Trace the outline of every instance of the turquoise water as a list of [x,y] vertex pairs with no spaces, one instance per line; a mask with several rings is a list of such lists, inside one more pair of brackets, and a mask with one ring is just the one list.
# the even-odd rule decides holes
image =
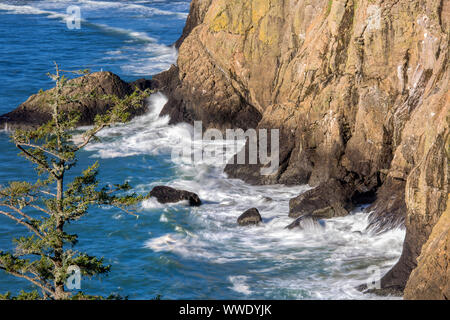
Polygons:
[[[173,161],[170,153],[191,141],[192,129],[187,123],[169,127],[167,118],[157,117],[167,98],[155,94],[149,101],[149,113],[127,124],[105,130],[101,135],[103,141],[89,146],[81,155],[77,171],[99,159],[101,167],[100,178],[106,183],[116,183],[127,179],[141,193],[149,192],[154,185],[164,184],[197,192],[205,204],[198,208],[189,208],[183,203],[166,206],[148,200],[140,205],[139,219],[109,208],[91,210],[87,217],[69,226],[71,231],[79,234],[79,249],[101,256],[112,266],[111,274],[102,278],[82,279],[82,290],[92,294],[118,293],[133,299],[149,299],[160,293],[166,299],[299,299],[374,298],[362,295],[353,288],[368,279],[367,267],[376,265],[383,274],[395,263],[401,252],[404,230],[394,230],[380,236],[362,232],[367,224],[367,215],[359,211],[348,217],[327,221],[324,228],[310,227],[305,230],[288,231],[283,228],[292,221],[287,217],[289,199],[306,190],[306,186],[291,187],[279,186],[254,187],[237,180],[226,179],[222,166],[206,163],[190,164]],[[45,76],[55,60],[66,69],[89,68],[93,71],[109,70],[129,81],[150,76],[167,68],[176,61],[177,51],[170,45],[180,36],[189,8],[189,1],[63,1],[0,1],[0,113],[9,112],[41,88],[48,89],[53,85]],[[0,185],[19,178],[35,179],[28,163],[17,156],[17,151],[8,141],[7,132],[0,132]],[[0,251],[12,248],[11,238],[24,233],[23,229],[0,215]],[[263,226],[246,228],[236,226],[236,218],[249,207],[258,207],[264,219]],[[68,30],[64,18],[67,6],[80,5],[83,22],[80,30]],[[27,283],[0,272],[0,292],[31,288]]]

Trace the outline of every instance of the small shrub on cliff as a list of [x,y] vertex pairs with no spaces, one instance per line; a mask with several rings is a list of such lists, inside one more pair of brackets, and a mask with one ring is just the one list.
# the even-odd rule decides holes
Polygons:
[[60,70],[56,64],[56,74],[48,75],[56,82],[56,88],[46,99],[46,103],[52,107],[52,120],[36,129],[18,130],[12,135],[12,141],[20,151],[22,155],[34,165],[39,176],[37,182],[14,181],[5,186],[0,186],[0,213],[26,228],[29,235],[14,239],[15,248],[14,252],[0,252],[0,269],[9,274],[27,280],[38,289],[30,292],[21,291],[16,298],[9,293],[0,295],[0,299],[91,299],[100,297],[86,295],[80,292],[73,296],[65,289],[65,283],[70,276],[74,266],[85,276],[101,275],[109,272],[111,266],[103,264],[103,259],[74,250],[74,247],[78,241],[77,235],[67,233],[65,228],[68,223],[76,221],[86,215],[90,207],[106,205],[114,206],[131,213],[132,207],[143,197],[127,192],[131,189],[128,183],[118,185],[101,187],[97,177],[99,166],[97,162],[84,170],[81,175],[67,183],[67,174],[77,163],[77,153],[96,138],[96,134],[101,130],[116,123],[129,121],[131,108],[139,108],[150,92],[138,90],[123,99],[112,96],[96,97],[107,100],[111,107],[108,113],[96,117],[95,125],[83,133],[81,141],[74,141],[72,134],[80,117],[79,112],[64,110],[63,106],[82,97],[62,95],[63,89],[70,84],[65,73],[86,74],[85,71],[74,72]]

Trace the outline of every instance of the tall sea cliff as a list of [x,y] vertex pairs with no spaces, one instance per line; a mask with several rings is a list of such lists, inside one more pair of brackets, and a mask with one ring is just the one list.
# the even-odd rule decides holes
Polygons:
[[[136,88],[159,91],[137,110],[131,123],[107,129],[101,142],[91,144],[81,159],[88,163],[91,157],[100,158],[108,181],[128,177],[146,193],[159,184],[196,192],[202,199],[202,207],[164,206],[149,199],[142,203],[142,216],[135,224],[117,214],[106,224],[103,215],[91,215],[91,220],[79,227],[80,239],[104,239],[90,242],[93,248],[114,259],[116,272],[108,283],[107,290],[133,289],[135,298],[148,298],[148,288],[153,286],[171,299],[228,298],[289,299],[373,297],[373,293],[415,299],[448,299],[450,295],[449,123],[450,119],[449,66],[450,0],[193,0],[182,35],[177,42],[186,14],[178,11],[178,2],[83,1],[82,9],[87,18],[104,16],[100,24],[90,23],[77,32],[65,34],[59,25],[66,9],[64,2],[51,3],[58,11],[49,11],[49,1],[36,1],[37,8],[12,2],[0,5],[3,25],[16,26],[14,15],[22,15],[32,31],[7,32],[3,66],[10,60],[30,66],[51,56],[31,53],[23,46],[35,38],[35,30],[65,39],[56,43],[68,49],[79,42],[89,44],[79,64],[98,62],[93,69],[117,71],[131,83],[127,83],[111,72],[96,72],[80,79],[84,91],[125,96]],[[260,174],[263,164],[239,165],[232,161],[225,163],[184,163],[170,157],[172,152],[194,144],[193,121],[202,121],[202,128],[280,129],[279,170],[268,176]],[[49,119],[49,109],[42,105],[43,90],[10,112],[11,106],[30,94],[31,90],[22,91],[23,78],[36,86],[46,84],[28,71],[19,79],[12,67],[7,67],[2,79],[9,92],[3,96],[4,115],[0,116],[0,127],[8,130],[40,125]],[[5,170],[0,172],[0,184],[15,178],[24,172],[4,134],[0,140]],[[65,107],[83,112],[79,125],[87,125],[110,107],[92,96]],[[381,289],[367,291],[365,266],[380,266]],[[235,220],[245,211],[255,214],[259,227],[239,227]],[[6,247],[16,226],[1,223],[0,242]],[[71,65],[79,54],[58,56],[52,41],[52,57]],[[34,16],[52,20],[46,28],[36,28]],[[9,278],[0,278],[0,288],[16,288]],[[147,79],[135,80],[167,68],[176,59],[170,69]],[[120,17],[123,29],[106,25]],[[301,230],[297,228],[304,222],[319,221]],[[21,34],[25,40],[19,42],[9,34]],[[155,41],[161,35],[164,45]],[[92,225],[103,225],[93,232]],[[18,42],[20,50],[12,50]],[[36,69],[46,70],[45,64]]]
[[172,123],[201,120],[206,128],[280,128],[280,167],[276,173],[268,177],[259,175],[261,165],[227,165],[228,176],[254,184],[282,183],[288,185],[308,184],[315,188],[291,200],[289,215],[294,218],[302,215],[306,206],[310,214],[328,218],[347,215],[357,204],[370,202],[370,230],[380,233],[401,225],[406,225],[406,236],[401,259],[382,279],[380,293],[405,292],[405,299],[448,299],[450,295],[449,253],[450,230],[448,201],[450,140],[449,135],[449,54],[450,2],[445,0],[399,1],[363,0],[193,0],[185,29],[176,45],[179,49],[178,61],[171,69],[153,78],[155,85],[170,98],[161,113],[170,116]]

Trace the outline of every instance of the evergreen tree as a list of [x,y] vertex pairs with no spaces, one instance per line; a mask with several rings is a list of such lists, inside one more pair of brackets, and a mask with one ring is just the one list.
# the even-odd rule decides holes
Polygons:
[[41,94],[46,94],[45,103],[52,108],[52,120],[36,129],[16,130],[11,137],[12,141],[19,150],[21,155],[34,164],[39,177],[36,182],[14,181],[5,186],[0,186],[0,213],[26,228],[30,234],[13,240],[15,248],[14,252],[0,252],[0,269],[14,276],[28,280],[38,289],[31,292],[22,291],[18,297],[13,297],[8,293],[0,297],[6,299],[40,299],[103,298],[88,296],[81,292],[74,296],[66,290],[65,283],[70,275],[69,267],[76,266],[81,270],[81,274],[85,276],[101,275],[109,272],[111,266],[103,264],[103,259],[74,250],[78,239],[77,235],[67,233],[65,229],[68,223],[82,218],[92,206],[114,206],[133,214],[131,207],[142,200],[142,196],[131,193],[129,183],[101,187],[97,178],[99,166],[97,162],[84,170],[81,175],[66,183],[67,174],[77,163],[77,153],[93,140],[97,139],[96,135],[100,130],[114,124],[129,121],[132,109],[141,107],[144,100],[151,92],[138,90],[123,99],[113,96],[93,97],[93,93],[86,93],[91,98],[107,100],[111,107],[107,113],[96,117],[94,126],[82,133],[82,139],[73,139],[73,135],[80,118],[79,112],[66,110],[62,107],[85,97],[81,95],[68,95],[64,89],[77,84],[66,77],[67,74],[88,74],[88,71],[63,71],[55,62],[56,74],[49,74],[56,84],[55,89]]

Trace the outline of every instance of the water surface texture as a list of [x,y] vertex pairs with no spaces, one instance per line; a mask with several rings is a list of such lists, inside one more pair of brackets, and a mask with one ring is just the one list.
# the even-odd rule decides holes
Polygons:
[[[223,166],[206,163],[191,164],[172,160],[171,151],[180,149],[192,140],[193,128],[186,124],[168,126],[169,118],[157,116],[167,99],[156,93],[149,100],[149,112],[127,124],[108,129],[101,133],[102,141],[91,145],[82,153],[75,174],[98,159],[101,166],[100,178],[106,183],[117,183],[128,179],[140,194],[150,191],[153,186],[163,184],[199,193],[205,205],[192,209],[184,204],[161,205],[152,200],[142,202],[138,218],[110,208],[91,210],[88,216],[70,226],[70,231],[79,234],[79,249],[95,255],[104,256],[106,262],[112,265],[112,272],[104,278],[83,279],[82,288],[86,293],[107,295],[115,293],[134,299],[149,299],[160,293],[165,299],[328,299],[377,298],[370,295],[363,295],[353,288],[370,278],[369,267],[378,266],[382,275],[399,259],[405,230],[395,230],[376,236],[365,231],[368,215],[357,209],[351,216],[326,221],[324,228],[312,225],[304,230],[285,230],[285,226],[293,221],[288,216],[289,199],[308,189],[304,186],[250,186],[238,180],[227,179],[223,172]],[[181,34],[189,8],[189,1],[63,1],[0,1],[0,113],[11,111],[39,89],[49,89],[52,85],[45,75],[56,61],[66,69],[110,70],[128,81],[150,76],[167,68],[176,61],[177,50],[171,46]],[[34,179],[34,173],[27,162],[17,156],[17,151],[9,142],[7,133],[0,132],[0,185],[16,179]],[[21,227],[0,216],[0,250],[12,249],[11,237],[25,234]],[[262,226],[243,228],[236,225],[236,218],[251,206],[259,209],[264,221]],[[16,293],[21,289],[32,289],[27,283],[0,271],[0,291]],[[76,5],[81,8],[82,20],[80,30],[68,30],[65,20],[67,6]]]

